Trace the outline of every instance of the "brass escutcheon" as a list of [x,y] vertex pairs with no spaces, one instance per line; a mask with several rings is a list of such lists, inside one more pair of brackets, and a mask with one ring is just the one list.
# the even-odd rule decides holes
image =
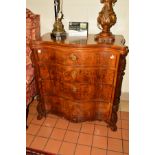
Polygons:
[[73,85],[72,91],[75,92],[77,91],[77,88],[74,86]]
[[71,75],[73,79],[75,79],[77,74],[77,71],[73,70],[75,71],[72,71]]
[[70,56],[70,57],[72,61],[76,61],[77,60],[77,56],[72,53]]

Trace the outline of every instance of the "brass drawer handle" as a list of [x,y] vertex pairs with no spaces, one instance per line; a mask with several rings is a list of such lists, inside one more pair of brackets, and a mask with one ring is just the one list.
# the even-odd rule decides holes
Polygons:
[[73,79],[75,79],[77,74],[77,71],[73,70],[75,71],[72,71],[71,75]]
[[76,61],[77,60],[77,56],[76,55],[72,53],[70,56],[70,58],[72,61]]

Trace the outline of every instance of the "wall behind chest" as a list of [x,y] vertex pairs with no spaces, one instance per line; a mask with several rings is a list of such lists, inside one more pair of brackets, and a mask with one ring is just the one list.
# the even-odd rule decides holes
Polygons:
[[[97,20],[98,14],[101,9],[103,5],[100,2],[100,0],[63,0],[63,8],[64,18],[63,23],[65,27],[65,30],[68,31],[68,25],[69,21],[85,21],[89,23],[89,33],[95,34],[99,32],[99,30],[97,27]],[[32,11],[37,14],[40,14],[41,18],[41,34],[48,33],[46,32],[51,32],[53,28],[54,18],[54,0],[26,0],[26,7],[30,9]],[[114,10],[117,16],[117,22],[111,29],[114,34],[121,34],[125,37],[127,46],[129,43],[129,36],[128,31],[129,21],[128,23],[129,14],[128,16],[129,10],[129,0],[118,0],[114,6]],[[122,88],[122,92],[129,92],[129,63],[128,65],[129,60],[129,56],[127,56],[127,64],[124,78]]]

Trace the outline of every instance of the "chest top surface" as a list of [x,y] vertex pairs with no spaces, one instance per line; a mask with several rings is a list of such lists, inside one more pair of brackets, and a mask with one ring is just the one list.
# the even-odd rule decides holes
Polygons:
[[57,40],[57,41],[51,38],[51,34],[49,33],[47,33],[42,36],[41,40],[37,41],[35,41],[34,45],[39,44],[40,46],[40,44],[48,46],[48,45],[51,46],[49,45],[59,46],[76,47],[83,48],[87,47],[88,49],[89,47],[92,48],[98,47],[105,48],[110,48],[118,50],[121,50],[123,54],[126,54],[127,50],[127,46],[125,46],[125,40],[123,36],[121,35],[117,35],[115,36],[115,40],[114,42],[110,44],[96,41],[94,40],[94,36],[93,34],[89,34],[88,37],[71,37],[67,36],[67,38],[63,40]]

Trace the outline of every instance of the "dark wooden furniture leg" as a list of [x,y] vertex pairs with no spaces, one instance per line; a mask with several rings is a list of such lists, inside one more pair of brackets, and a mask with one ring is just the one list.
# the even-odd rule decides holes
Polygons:
[[116,124],[118,119],[117,114],[118,109],[117,111],[118,107],[118,105],[113,105],[112,114],[111,113],[111,118],[110,122],[108,126],[110,127],[112,131],[117,131],[117,125]]
[[29,111],[29,105],[31,104],[29,104],[26,109],[26,128],[28,128],[27,122]]
[[26,108],[26,128],[28,128],[27,122],[29,113],[29,107],[32,102],[33,102],[34,98],[35,97],[33,97],[31,102],[30,102]]
[[42,106],[42,102],[40,96],[38,94],[37,99],[38,102],[37,109],[38,114],[37,119],[40,120],[45,116],[47,115],[45,113]]

